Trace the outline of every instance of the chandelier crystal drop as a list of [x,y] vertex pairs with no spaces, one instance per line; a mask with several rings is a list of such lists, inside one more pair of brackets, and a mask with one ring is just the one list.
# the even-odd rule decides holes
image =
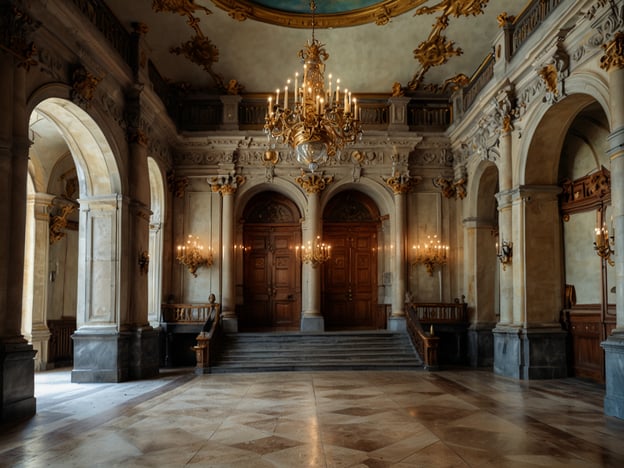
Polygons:
[[[354,143],[361,134],[361,130],[357,100],[347,89],[341,89],[339,78],[334,83],[331,73],[325,80],[325,61],[330,57],[324,47],[315,37],[315,2],[311,0],[310,5],[312,13],[312,40],[307,42],[298,55],[304,62],[302,79],[299,83],[299,72],[295,73],[294,82],[291,93],[291,80],[288,79],[282,93],[278,87],[274,96],[269,97],[264,129],[271,143],[284,143],[294,149],[297,161],[313,172],[330,158],[338,155],[345,145]],[[279,94],[284,94],[281,102]]]

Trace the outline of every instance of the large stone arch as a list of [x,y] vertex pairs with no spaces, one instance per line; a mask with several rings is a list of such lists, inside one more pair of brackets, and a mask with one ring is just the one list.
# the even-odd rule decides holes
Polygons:
[[164,225],[165,227],[167,209],[166,202],[166,191],[163,173],[156,160],[149,156],[148,161],[149,184],[150,190],[150,204],[151,214],[150,218],[148,272],[149,276],[148,281],[148,320],[153,327],[159,326],[160,318],[160,310],[162,299],[163,254],[164,244]]
[[497,167],[493,161],[481,160],[469,180],[466,212],[464,220],[464,264],[466,281],[467,302],[472,305],[469,311],[471,324],[468,333],[468,356],[472,366],[491,366],[493,361],[493,338],[491,332],[497,321],[499,298],[499,282],[497,262],[495,254],[495,238],[494,234],[498,224],[497,217],[496,194],[499,190],[499,176]]
[[128,323],[131,312],[124,306],[127,287],[122,284],[123,238],[123,224],[127,221],[128,203],[123,196],[123,175],[117,157],[120,153],[112,131],[97,121],[106,122],[101,116],[94,118],[97,113],[93,108],[88,112],[66,99],[54,95],[63,95],[62,90],[47,86],[30,96],[29,108],[50,121],[57,129],[66,143],[76,168],[79,190],[79,214],[77,296],[77,330],[74,336],[74,368],[71,380],[79,382],[126,380],[129,376],[127,367],[120,364],[118,355],[125,352],[128,337],[121,339],[123,323]]

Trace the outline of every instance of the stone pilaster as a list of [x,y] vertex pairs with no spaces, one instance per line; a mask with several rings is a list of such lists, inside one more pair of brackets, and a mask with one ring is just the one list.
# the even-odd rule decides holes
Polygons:
[[[23,288],[25,223],[26,209],[26,189],[29,142],[27,136],[29,118],[26,114],[25,69],[17,67],[17,61],[6,52],[0,50],[0,108],[4,110],[0,114],[0,198],[4,201],[0,205],[0,216],[4,226],[0,231],[0,422],[13,421],[30,417],[36,413],[36,401],[34,394],[34,357],[36,353],[21,333],[22,294]],[[0,11],[0,25],[4,25],[9,12],[4,7]]]
[[[302,241],[304,245],[314,245],[317,236],[321,236],[322,229],[320,207],[320,194],[333,180],[333,176],[326,176],[322,174],[306,174],[302,172],[301,176],[297,177],[296,181],[306,192],[308,201],[307,212],[303,226]],[[321,272],[319,266],[313,262],[303,264],[302,271],[302,281],[304,285],[302,298],[304,306],[301,321],[301,331],[324,331],[324,319],[320,311],[321,297]]]
[[236,303],[235,264],[234,248],[235,242],[234,233],[234,196],[238,188],[245,182],[245,178],[241,176],[226,176],[219,178],[212,186],[213,191],[218,191],[222,197],[222,285],[221,307],[223,320],[223,327],[226,332],[238,332],[238,320],[235,309]]
[[615,239],[616,299],[616,327],[612,333],[602,344],[605,354],[605,369],[606,391],[604,402],[604,414],[624,419],[624,286],[624,239],[624,32],[617,32],[612,40],[603,46],[605,53],[601,60],[601,67],[608,72],[609,80],[611,124],[612,130],[608,140],[608,152],[611,163],[611,190],[613,209],[613,223],[615,231]]
[[393,278],[392,289],[392,309],[391,314],[388,320],[388,329],[393,330],[405,330],[405,318],[406,269],[406,254],[405,229],[406,221],[405,194],[411,190],[418,179],[411,177],[407,171],[402,173],[393,165],[393,172],[392,176],[385,179],[386,184],[392,191],[394,195],[394,241],[395,245],[394,254],[394,268],[395,274]]

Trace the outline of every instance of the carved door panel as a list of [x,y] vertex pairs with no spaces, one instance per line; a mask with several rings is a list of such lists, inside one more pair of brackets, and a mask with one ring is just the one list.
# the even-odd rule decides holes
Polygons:
[[365,223],[358,225],[352,224],[340,226],[332,225],[325,225],[323,236],[326,241],[332,245],[332,258],[324,264],[323,277],[323,313],[326,329],[376,329],[385,327],[385,321],[379,314],[377,303],[377,237],[376,226]]
[[287,226],[279,227],[251,226],[245,230],[244,241],[246,248],[244,270],[244,305],[240,319],[242,329],[253,330],[298,330],[301,306],[300,275],[300,266],[296,258],[293,247],[299,243],[300,235],[298,227]]

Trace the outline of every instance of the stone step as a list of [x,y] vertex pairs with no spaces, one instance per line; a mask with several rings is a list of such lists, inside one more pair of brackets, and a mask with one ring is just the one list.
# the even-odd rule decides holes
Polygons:
[[242,333],[226,335],[221,351],[211,371],[215,373],[236,372],[284,371],[311,370],[359,370],[370,369],[385,370],[408,369],[423,369],[422,361],[414,349],[407,335],[399,332],[355,332],[301,333]]

